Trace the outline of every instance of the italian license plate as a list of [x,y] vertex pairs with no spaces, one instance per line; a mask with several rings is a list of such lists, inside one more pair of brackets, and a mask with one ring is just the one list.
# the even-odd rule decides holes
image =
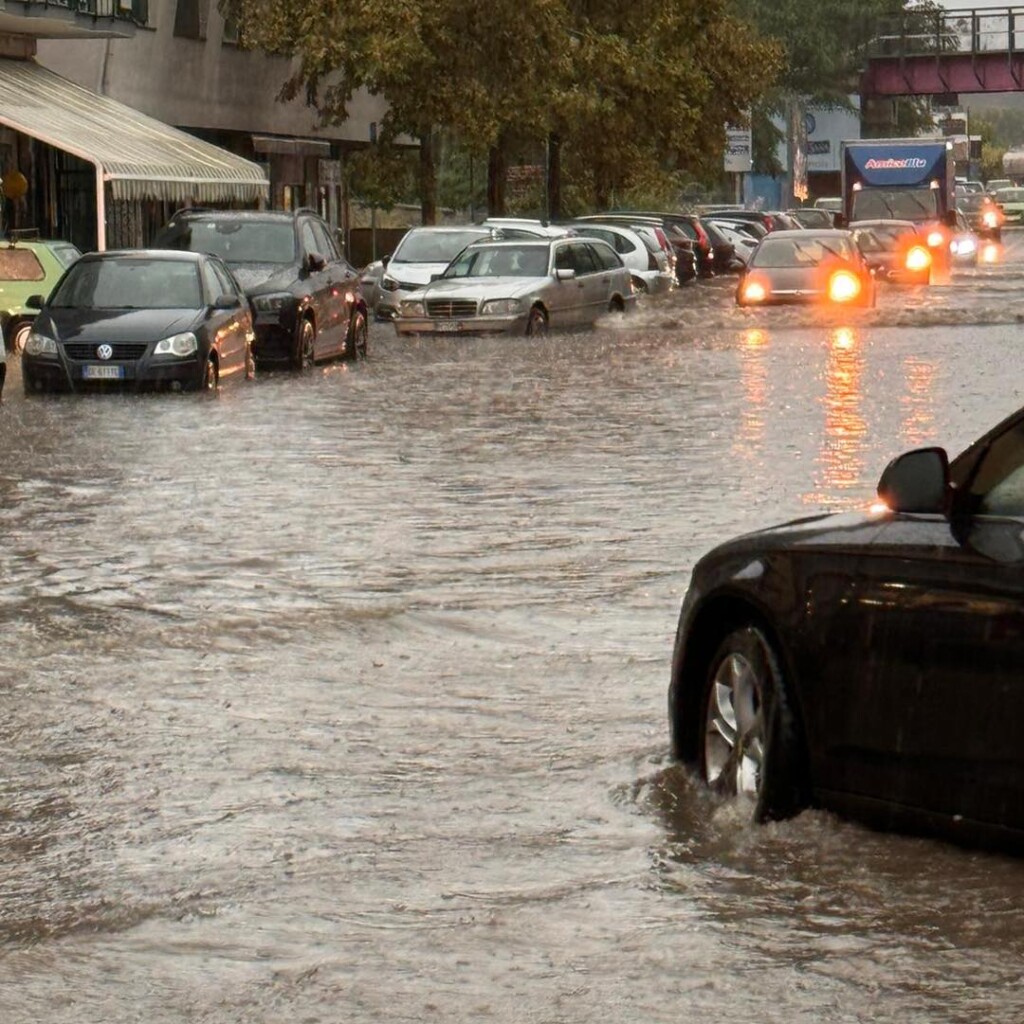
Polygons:
[[118,380],[124,378],[124,367],[120,365],[98,364],[85,364],[82,369],[82,378],[88,380]]
[[461,325],[459,321],[450,320],[448,321],[439,321],[436,325],[436,329],[438,332],[451,333],[457,332],[461,329]]

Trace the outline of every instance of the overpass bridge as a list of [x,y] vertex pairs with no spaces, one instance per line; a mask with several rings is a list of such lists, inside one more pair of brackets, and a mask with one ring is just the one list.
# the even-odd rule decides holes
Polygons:
[[974,8],[905,12],[901,17],[880,23],[868,46],[861,82],[861,96],[866,99],[928,95],[950,97],[962,94],[1024,91],[1024,6],[1007,6],[998,8]]

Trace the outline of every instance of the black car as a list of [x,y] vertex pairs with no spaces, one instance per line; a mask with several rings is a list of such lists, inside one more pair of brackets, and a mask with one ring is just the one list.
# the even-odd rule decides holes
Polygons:
[[164,387],[172,390],[215,389],[222,379],[252,374],[253,317],[243,291],[223,262],[212,256],[172,251],[124,250],[84,255],[62,275],[49,298],[32,295],[26,305],[39,310],[22,354],[22,375],[25,392]]
[[978,193],[958,197],[956,201],[958,210],[965,218],[971,230],[980,237],[993,239],[997,241],[1001,239],[1001,229],[1004,217],[997,203],[988,194]]
[[1024,851],[1024,574],[1024,408],[977,441],[951,463],[941,448],[916,449],[890,462],[878,486],[879,504],[870,513],[817,516],[732,540],[703,557],[695,567],[679,620],[669,693],[672,751],[722,794],[748,793],[759,819],[783,818],[813,805],[857,817],[879,827],[936,834],[972,845],[995,845]]
[[208,253],[218,256],[231,268],[248,295],[255,317],[255,356],[258,366],[289,366],[294,369],[309,368],[319,360],[342,356],[348,359],[366,355],[368,333],[366,304],[362,295],[358,272],[343,259],[329,225],[312,210],[284,211],[220,211],[189,209],[177,212],[155,238],[155,246]]

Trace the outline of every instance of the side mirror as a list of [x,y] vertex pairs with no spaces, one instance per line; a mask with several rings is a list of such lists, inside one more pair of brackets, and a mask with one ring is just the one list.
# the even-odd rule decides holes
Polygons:
[[317,253],[309,253],[306,258],[306,269],[310,272],[317,272],[323,270],[326,265],[326,261],[324,257]]
[[241,304],[240,299],[235,295],[229,293],[225,293],[217,297],[213,305],[214,308],[220,310],[228,310],[238,308]]
[[391,259],[391,255],[389,254],[381,257],[381,260],[380,260],[382,267],[386,269]]
[[40,294],[32,294],[25,301],[25,307],[38,310],[43,308],[45,300],[44,296]]
[[836,229],[845,229],[847,225],[847,221],[845,215],[840,212],[836,212],[833,217],[833,224]]
[[555,276],[558,281],[568,281],[575,278],[575,270],[570,268],[559,268],[555,270]]
[[914,450],[903,454],[891,461],[882,474],[877,491],[878,497],[892,512],[905,513],[946,513],[950,482],[948,455],[944,449],[935,447]]
[[443,271],[439,273],[431,273],[429,280],[432,282],[436,281],[444,277]]

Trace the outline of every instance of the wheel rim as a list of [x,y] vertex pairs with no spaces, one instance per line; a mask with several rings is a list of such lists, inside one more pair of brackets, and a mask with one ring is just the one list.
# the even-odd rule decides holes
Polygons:
[[547,327],[547,321],[543,314],[540,310],[534,310],[531,314],[529,324],[529,334],[536,335],[544,333]]
[[217,367],[214,360],[211,357],[207,362],[205,371],[204,386],[205,390],[209,391],[213,391],[217,389],[218,376]]
[[305,369],[313,366],[315,359],[315,335],[312,323],[308,320],[304,320],[303,323],[300,344],[300,354],[301,366]]
[[358,312],[355,316],[352,333],[352,348],[351,353],[352,357],[357,358],[361,355],[365,357],[367,353],[368,343],[368,326],[364,313]]
[[711,683],[705,727],[704,768],[707,781],[731,794],[743,793],[756,796],[760,787],[764,757],[764,722],[761,678],[757,670],[745,656],[732,652],[721,661]]
[[19,355],[23,352],[28,336],[31,332],[32,324],[20,324],[14,332],[12,339],[12,352]]

